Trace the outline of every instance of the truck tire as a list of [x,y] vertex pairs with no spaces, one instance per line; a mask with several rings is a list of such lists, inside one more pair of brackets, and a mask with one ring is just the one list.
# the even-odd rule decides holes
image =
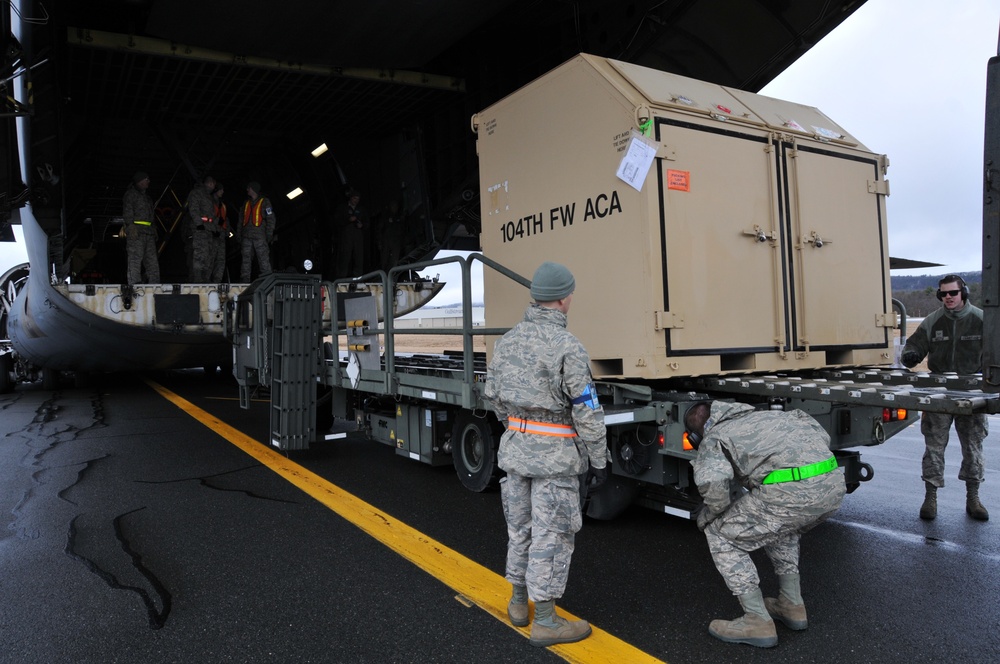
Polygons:
[[476,417],[472,413],[462,412],[456,418],[452,435],[452,454],[454,466],[459,479],[466,488],[474,492],[481,492],[497,484],[499,477],[496,456],[501,430],[500,426],[490,416]]

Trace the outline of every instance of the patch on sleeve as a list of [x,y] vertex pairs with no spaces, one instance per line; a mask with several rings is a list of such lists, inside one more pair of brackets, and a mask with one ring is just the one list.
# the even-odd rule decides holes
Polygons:
[[600,406],[598,399],[595,384],[588,384],[584,390],[583,394],[573,399],[572,404],[577,405],[582,404],[587,406],[592,409],[596,410]]

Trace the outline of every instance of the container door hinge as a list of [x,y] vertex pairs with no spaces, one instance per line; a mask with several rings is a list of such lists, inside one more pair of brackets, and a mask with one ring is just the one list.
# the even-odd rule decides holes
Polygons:
[[868,192],[874,194],[887,196],[890,194],[889,187],[889,180],[868,180]]
[[676,147],[668,145],[662,142],[657,146],[656,158],[668,161],[676,161],[677,157],[676,152]]
[[881,313],[876,315],[876,326],[886,328],[897,328],[899,324],[898,315],[894,312],[890,313]]
[[665,311],[656,311],[654,314],[654,329],[657,331],[665,329],[675,329],[684,327],[684,322],[683,318],[676,314]]

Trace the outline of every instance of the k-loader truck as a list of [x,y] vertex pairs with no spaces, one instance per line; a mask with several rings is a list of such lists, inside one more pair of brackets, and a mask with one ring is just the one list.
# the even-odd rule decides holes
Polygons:
[[[578,282],[568,327],[585,345],[605,417],[612,475],[588,503],[588,516],[609,519],[636,503],[689,518],[700,502],[692,477],[683,419],[691,404],[710,399],[737,400],[764,409],[802,409],[827,429],[850,491],[874,475],[855,448],[880,444],[915,421],[917,410],[953,413],[998,412],[997,395],[983,392],[980,376],[914,374],[895,367],[899,327],[905,336],[905,312],[891,297],[885,204],[888,162],[814,108],[583,53],[472,117],[480,165],[481,253],[433,260],[328,283],[311,275],[271,274],[239,294],[232,319],[234,367],[244,408],[256,389],[270,391],[270,444],[282,451],[301,450],[327,438],[334,419],[353,420],[361,431],[405,456],[433,465],[453,464],[464,487],[481,492],[498,480],[496,450],[504,427],[482,395],[493,341],[520,320],[529,301],[528,276],[546,259],[567,265]],[[457,351],[443,355],[395,352],[394,286],[405,274],[453,263],[462,272],[463,326],[408,329],[405,334],[454,334]],[[486,326],[473,326],[472,275],[482,263]],[[381,281],[380,299],[342,285]],[[474,338],[485,337],[486,353],[474,352]]]

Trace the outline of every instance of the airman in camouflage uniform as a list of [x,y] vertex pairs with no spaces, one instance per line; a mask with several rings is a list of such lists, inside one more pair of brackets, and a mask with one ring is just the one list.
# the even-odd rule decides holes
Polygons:
[[530,292],[536,303],[530,305],[522,321],[497,341],[488,371],[485,392],[499,418],[508,426],[499,445],[498,464],[507,474],[501,482],[501,495],[509,536],[505,578],[514,585],[507,613],[515,626],[528,625],[528,599],[535,601],[535,614],[529,643],[540,647],[583,640],[592,632],[586,620],[569,622],[554,613],[554,603],[565,591],[576,533],[582,526],[579,476],[591,470],[587,478],[593,491],[606,479],[607,450],[602,408],[594,391],[588,355],[579,340],[565,328],[575,280],[567,267],[553,263],[543,263],[534,275]]
[[192,266],[191,283],[206,283],[210,282],[216,249],[216,239],[219,233],[215,217],[215,200],[212,195],[216,185],[215,178],[209,175],[204,177],[201,184],[195,186],[190,193],[186,204],[193,228],[192,245]]
[[241,222],[237,227],[241,249],[241,282],[249,282],[252,274],[252,259],[256,256],[259,268],[259,276],[264,276],[271,273],[270,254],[269,246],[273,240],[276,226],[276,220],[271,203],[267,197],[260,195],[261,185],[257,182],[250,182],[247,186],[247,198],[242,209]]
[[[929,371],[936,373],[955,372],[966,375],[980,373],[982,369],[983,311],[968,301],[968,287],[959,275],[947,275],[939,280],[938,297],[944,305],[926,317],[906,342],[901,358],[904,365],[911,369],[927,355]],[[983,441],[988,434],[988,420],[986,414],[957,415],[923,412],[921,422],[921,431],[925,438],[925,451],[922,461],[922,478],[925,483],[926,495],[919,514],[922,519],[935,519],[937,511],[937,489],[944,486],[945,450],[953,420],[960,441],[963,460],[957,477],[967,485],[966,511],[973,519],[987,521],[990,515],[979,499],[979,486],[984,480]]]
[[127,282],[130,285],[142,283],[141,272],[145,266],[148,283],[158,283],[160,279],[156,242],[157,236],[155,224],[155,215],[154,204],[147,192],[150,181],[148,174],[140,171],[134,174],[132,181],[123,198],[123,217],[128,261]]
[[215,190],[213,194],[215,219],[219,233],[214,239],[215,247],[213,262],[210,277],[212,283],[222,283],[225,274],[227,253],[227,240],[230,234],[230,229],[228,219],[228,207],[224,200],[224,188],[223,183],[217,182]]
[[[708,632],[722,640],[768,648],[778,643],[773,617],[796,631],[808,627],[799,581],[799,541],[801,535],[837,510],[846,491],[844,476],[829,448],[829,435],[812,417],[801,411],[758,411],[748,404],[717,402],[698,404],[689,409],[684,421],[698,454],[693,462],[695,480],[705,504],[698,516],[698,526],[705,531],[713,561],[746,613],[734,621],[714,620]],[[759,575],[749,553],[763,547],[778,574],[780,597],[763,599],[759,586]],[[731,498],[731,480],[748,490],[733,502]]]

